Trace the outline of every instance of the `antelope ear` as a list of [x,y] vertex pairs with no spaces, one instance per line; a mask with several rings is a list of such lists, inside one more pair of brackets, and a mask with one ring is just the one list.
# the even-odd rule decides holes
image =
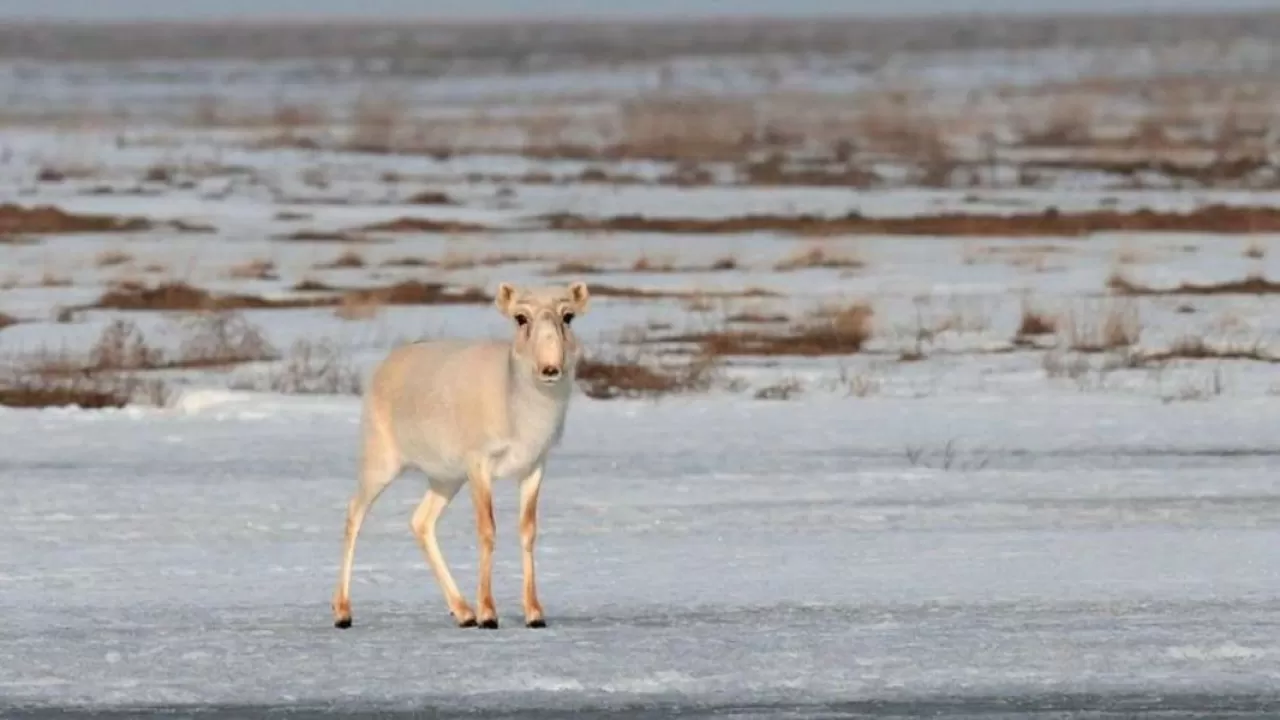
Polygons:
[[495,306],[505,315],[509,315],[512,302],[516,294],[516,290],[514,286],[509,283],[503,282],[499,284],[495,298]]
[[587,285],[583,282],[577,281],[570,284],[569,291],[574,307],[575,314],[581,314],[586,311],[589,301],[589,291]]

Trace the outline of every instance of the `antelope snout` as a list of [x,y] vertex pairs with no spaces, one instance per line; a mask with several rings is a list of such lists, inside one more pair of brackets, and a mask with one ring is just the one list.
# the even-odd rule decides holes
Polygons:
[[550,381],[559,379],[562,373],[561,367],[559,365],[549,364],[543,364],[540,368],[540,375],[545,380]]

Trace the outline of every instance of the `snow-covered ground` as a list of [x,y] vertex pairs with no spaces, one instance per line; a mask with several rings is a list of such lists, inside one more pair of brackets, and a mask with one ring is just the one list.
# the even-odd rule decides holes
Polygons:
[[[579,162],[487,154],[439,158],[254,148],[237,131],[8,128],[1,134],[0,195],[19,204],[208,225],[209,232],[149,231],[0,238],[0,313],[19,321],[0,330],[0,358],[43,349],[87,350],[111,320],[129,318],[159,347],[178,344],[168,311],[63,310],[92,303],[113,284],[181,282],[212,292],[287,299],[304,280],[346,289],[414,280],[493,291],[499,281],[546,283],[585,279],[592,287],[674,292],[662,299],[596,295],[575,328],[591,353],[654,356],[677,348],[662,337],[730,328],[780,332],[818,309],[864,302],[873,309],[871,335],[861,352],[817,357],[731,356],[713,390],[650,400],[574,400],[564,444],[551,461],[540,512],[539,589],[550,627],[528,631],[520,621],[514,487],[501,489],[495,583],[500,630],[456,629],[407,526],[425,483],[409,473],[378,501],[357,545],[351,630],[335,630],[329,613],[347,497],[355,485],[358,409],[355,397],[237,392],[270,364],[169,374],[175,393],[166,406],[93,411],[59,408],[0,411],[0,716],[47,717],[56,709],[204,708],[201,717],[244,717],[253,708],[438,708],[547,718],[574,709],[748,717],[867,715],[985,717],[1035,710],[1141,712],[1160,717],[1242,716],[1280,709],[1280,490],[1278,293],[1114,295],[1116,278],[1156,290],[1280,276],[1277,236],[1182,233],[1019,238],[556,232],[537,224],[548,213],[723,219],[751,214],[896,216],[1120,209],[1184,210],[1211,205],[1276,205],[1275,192],[1139,190],[1081,185],[1050,190],[788,187],[695,187],[574,182],[588,166],[651,179],[672,171],[667,163]],[[511,330],[490,304],[375,307],[345,316],[331,307],[244,311],[282,353],[299,340],[335,341],[352,367],[364,372],[397,342],[426,335],[501,336]],[[445,555],[470,596],[476,559],[470,500],[462,493],[439,526]],[[334,233],[405,217],[479,223],[485,232],[362,232],[360,240],[285,240],[290,232]],[[454,78],[425,87],[423,97],[459,102],[506,88]],[[616,73],[533,75],[521,86],[618,87]],[[1113,324],[1134,341],[1105,353],[1077,351]],[[1015,338],[1028,310],[1058,320],[1056,333]],[[1150,360],[1186,338],[1205,341],[1205,357]],[[421,191],[445,192],[455,205],[411,205],[406,199]],[[163,100],[160,89],[132,80],[117,92]],[[778,270],[817,249],[828,266]],[[793,386],[785,401],[757,399],[757,391]],[[917,74],[946,75],[945,63],[913,68]],[[143,181],[153,167],[169,168],[173,177]],[[771,295],[709,298],[753,288]],[[0,88],[21,79],[0,66]],[[522,182],[532,172],[569,181]],[[594,271],[555,272],[568,262]]]
[[[353,629],[334,630],[329,612],[346,496],[354,483],[356,402],[196,393],[165,411],[1,413],[4,523],[0,532],[0,644],[5,648],[0,694],[10,702],[111,704],[432,702],[451,707],[569,707],[599,703],[817,704],[871,699],[1135,692],[1265,692],[1280,681],[1278,529],[1280,504],[1273,477],[1280,403],[1269,401],[1163,406],[1119,399],[1025,402],[951,400],[770,403],[748,401],[578,403],[545,487],[538,554],[547,630],[526,630],[519,621],[514,487],[496,493],[500,526],[494,585],[502,626],[497,632],[455,628],[407,527],[425,484],[407,474],[376,505],[357,550]],[[460,495],[440,526],[444,551],[468,590],[475,569],[469,500]]]

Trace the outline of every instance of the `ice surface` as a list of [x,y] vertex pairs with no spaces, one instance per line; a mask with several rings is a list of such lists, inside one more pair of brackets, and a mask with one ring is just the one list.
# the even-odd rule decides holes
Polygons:
[[[1271,399],[1164,405],[1152,400],[1076,396],[1027,402],[876,398],[777,404],[712,397],[659,403],[576,401],[564,445],[549,466],[537,556],[548,629],[527,631],[520,622],[514,486],[499,489],[495,589],[502,626],[497,632],[456,629],[407,529],[423,480],[407,474],[375,506],[356,550],[353,629],[334,630],[327,606],[336,572],[345,498],[354,485],[356,401],[205,392],[187,396],[169,411],[0,411],[0,499],[7,516],[0,528],[0,698],[42,704],[429,702],[458,707],[566,708],[602,703],[814,704],[956,695],[982,697],[1056,693],[1247,693],[1269,691],[1280,677],[1277,527],[1280,504],[1273,477],[1280,404]],[[444,553],[470,596],[475,560],[469,501],[463,493],[440,524]]]

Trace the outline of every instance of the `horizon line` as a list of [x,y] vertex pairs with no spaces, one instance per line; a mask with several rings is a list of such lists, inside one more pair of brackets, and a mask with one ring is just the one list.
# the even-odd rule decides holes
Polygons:
[[590,25],[615,22],[638,24],[660,24],[676,22],[803,22],[841,20],[931,20],[997,18],[1002,20],[1017,19],[1040,19],[1127,18],[1146,17],[1158,12],[1163,19],[1186,17],[1280,15],[1280,7],[1191,7],[1151,10],[1135,8],[1048,9],[1042,4],[1035,9],[1008,11],[959,10],[822,12],[787,15],[775,15],[759,13],[739,14],[711,11],[707,12],[640,14],[603,14],[473,15],[390,14],[383,16],[361,16],[329,13],[246,16],[147,16],[104,18],[83,18],[56,16],[29,16],[0,17],[0,25],[126,26],[147,25],[263,25],[302,24],[379,25],[389,23],[460,25],[499,25],[516,23],[538,25]]

